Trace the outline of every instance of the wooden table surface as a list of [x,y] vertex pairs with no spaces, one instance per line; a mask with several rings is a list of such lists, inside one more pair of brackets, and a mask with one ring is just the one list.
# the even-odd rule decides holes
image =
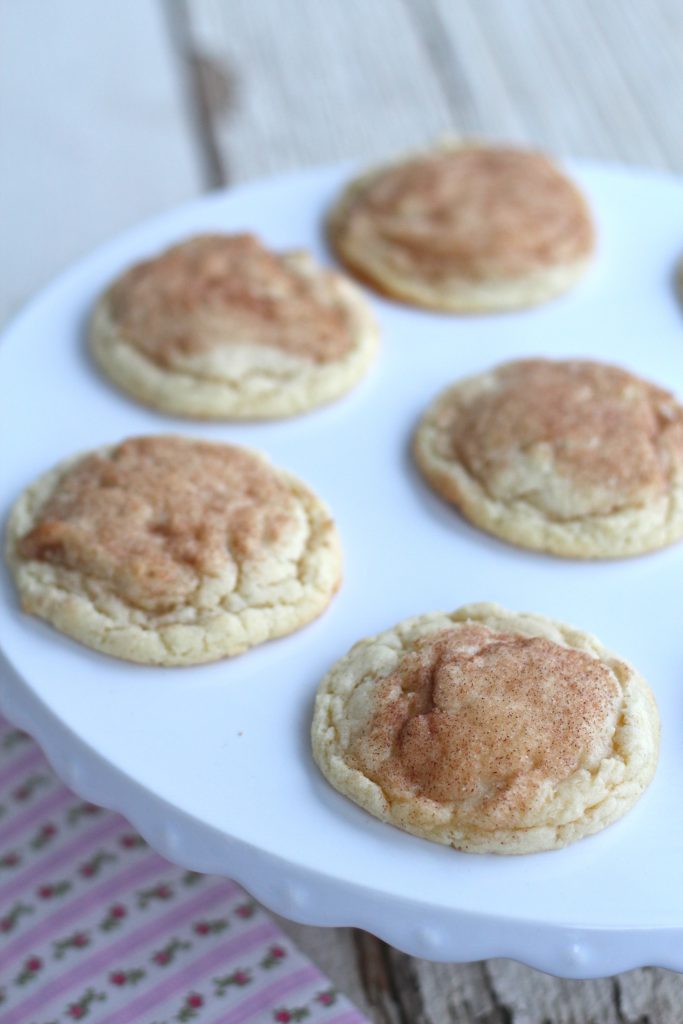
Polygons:
[[[0,0],[0,322],[62,267],[117,231],[207,189],[306,165],[353,157],[371,160],[447,133],[464,133],[535,144],[562,156],[585,156],[683,171],[683,0],[181,0]],[[354,1000],[379,1024],[672,1024],[683,1020],[683,977],[655,969],[637,970],[611,980],[562,982],[506,960],[459,966],[435,965],[403,955],[369,935],[347,929],[326,930],[286,924],[287,929]]]

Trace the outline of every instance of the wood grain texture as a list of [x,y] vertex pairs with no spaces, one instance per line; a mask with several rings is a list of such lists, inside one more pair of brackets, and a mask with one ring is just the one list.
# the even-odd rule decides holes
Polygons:
[[[667,31],[652,18],[656,8],[659,15],[675,12],[677,0],[653,2],[574,0],[569,5],[561,0],[480,0],[476,3],[447,0],[416,0],[423,13],[422,30],[441,37],[441,61],[451,72],[443,78],[456,111],[459,107],[452,69],[456,68],[467,83],[471,99],[463,114],[465,131],[505,137],[545,147],[558,154],[617,160],[660,166],[683,167],[683,151],[672,105],[652,99],[652,55],[658,52]],[[656,90],[668,89],[670,96],[683,93],[683,64],[670,61],[663,70],[664,84]]]
[[[103,0],[6,0],[0,7],[0,191],[3,276],[0,282],[0,318],[66,262],[107,235],[208,186],[351,156],[371,161],[450,131],[507,139],[546,147],[560,154],[619,160],[683,170],[680,98],[683,94],[683,2],[676,0],[358,0],[119,0],[115,10]],[[405,956],[372,936],[349,929],[320,929],[282,922],[289,934],[377,1024],[676,1024],[683,1019],[683,977],[649,968],[590,983],[558,980],[509,961],[443,966]]]
[[225,78],[233,84],[233,103],[215,108],[214,131],[226,175],[235,180],[351,157],[373,158],[430,139],[448,129],[451,120],[448,105],[434,69],[402,0],[297,0],[296,5],[270,0],[192,0],[188,3],[195,54],[222,68]]
[[193,143],[179,70],[169,44],[162,12],[157,0],[118,0],[115,8],[102,0],[25,0],[0,4],[0,179],[2,276],[0,280],[0,321],[60,268],[112,234],[197,192],[203,184],[199,154]]

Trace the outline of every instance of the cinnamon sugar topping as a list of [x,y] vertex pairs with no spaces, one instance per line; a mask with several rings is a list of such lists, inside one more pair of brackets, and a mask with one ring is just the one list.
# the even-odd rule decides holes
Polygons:
[[23,559],[35,559],[82,573],[100,581],[122,601],[148,611],[162,612],[190,599],[203,577],[220,577],[236,584],[242,563],[258,560],[264,549],[280,542],[292,528],[294,502],[291,491],[262,459],[240,448],[169,437],[152,437],[127,440],[107,455],[89,454],[67,471],[43,509],[34,527],[20,540],[19,553]]
[[588,515],[604,515],[626,507],[639,506],[668,495],[672,477],[683,465],[683,410],[671,394],[616,367],[585,361],[556,362],[538,359],[508,363],[488,375],[481,387],[445,397],[437,417],[442,457],[459,459],[492,497],[501,500],[522,500],[541,509],[549,518],[568,519]]
[[422,155],[381,172],[360,189],[349,211],[345,235],[358,237],[375,235],[394,248],[396,265],[405,271],[411,267],[421,278],[437,280],[454,274],[475,280],[492,277],[515,278],[536,270],[585,258],[593,248],[593,228],[586,205],[575,187],[541,154],[509,148],[465,147]]
[[418,795],[444,805],[457,805],[459,820],[485,828],[518,827],[525,814],[546,799],[554,786],[580,769],[590,772],[609,754],[623,696],[617,679],[607,666],[586,653],[561,646],[546,639],[501,633],[479,624],[468,624],[440,631],[421,641],[413,652],[406,654],[394,672],[377,684],[373,716],[351,743],[348,762],[375,781],[391,799]]
[[161,367],[173,366],[176,359],[200,354],[227,344],[254,344],[269,347],[322,364],[335,361],[351,350],[353,339],[348,310],[337,297],[334,274],[316,269],[312,274],[307,256],[297,253],[278,255],[269,251],[251,234],[198,236],[130,269],[108,292],[112,316],[125,339]]

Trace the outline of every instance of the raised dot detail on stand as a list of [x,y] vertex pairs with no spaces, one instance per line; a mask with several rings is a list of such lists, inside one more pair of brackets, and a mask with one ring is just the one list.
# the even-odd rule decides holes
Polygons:
[[432,951],[438,950],[442,944],[440,933],[432,927],[421,926],[415,931],[416,938],[419,943],[425,950]]
[[60,773],[69,787],[80,794],[82,788],[82,784],[85,777],[85,774],[78,762],[73,761],[64,765]]
[[161,849],[169,854],[176,853],[180,846],[180,838],[176,829],[166,823],[159,831],[158,844]]
[[300,909],[307,905],[309,901],[306,891],[302,887],[296,883],[289,882],[284,885],[282,889],[282,900],[285,905],[293,909]]
[[566,955],[567,960],[574,965],[583,965],[590,959],[589,952],[585,945],[575,942],[569,946]]

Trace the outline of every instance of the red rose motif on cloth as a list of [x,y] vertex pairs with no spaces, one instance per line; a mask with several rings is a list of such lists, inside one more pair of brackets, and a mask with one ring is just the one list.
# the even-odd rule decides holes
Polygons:
[[[333,1008],[325,994],[334,991],[319,970],[292,946],[268,915],[234,882],[175,867],[154,853],[123,819],[73,795],[57,781],[30,739],[0,718],[0,876],[0,1024],[54,1024],[80,1020],[93,1024],[173,1024],[186,1021],[209,1024],[233,1012],[243,1024],[261,1024],[266,1020],[369,1024],[341,995]],[[2,832],[46,798],[48,787],[50,811],[43,822],[29,815],[25,829],[15,828],[11,849],[2,848]],[[28,768],[18,770],[24,758]]]

